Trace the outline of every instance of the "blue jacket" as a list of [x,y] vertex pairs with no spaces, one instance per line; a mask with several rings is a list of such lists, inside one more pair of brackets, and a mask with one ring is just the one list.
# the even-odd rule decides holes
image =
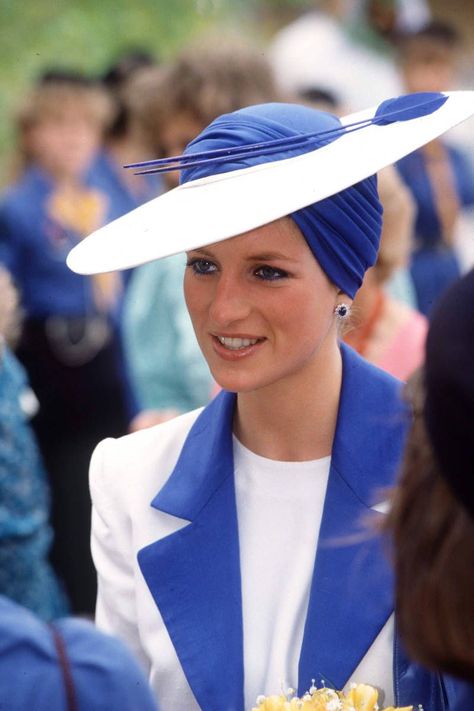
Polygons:
[[[330,680],[336,688],[342,688],[393,612],[393,580],[387,553],[379,537],[369,531],[380,515],[371,508],[380,498],[380,490],[393,484],[409,418],[399,396],[399,383],[358,356],[343,345],[343,383],[329,478],[316,556],[306,624],[299,663],[299,693],[306,691],[313,677]],[[176,466],[152,502],[153,508],[191,522],[187,526],[142,548],[138,554],[140,567],[165,624],[194,695],[203,711],[221,711],[219,686],[224,687],[229,710],[243,711],[243,643],[239,545],[233,471],[232,430],[235,395],[224,391],[196,419],[184,443]],[[422,704],[427,711],[445,711],[444,689],[438,677],[410,662],[396,639],[393,658],[394,684],[397,705]]]
[[[66,701],[65,682],[51,628],[28,611],[0,595],[0,708],[10,711],[70,711]],[[65,618],[54,624],[63,641],[71,673],[78,711],[157,711],[145,677],[130,653],[120,641],[97,630],[91,622],[81,619]]]

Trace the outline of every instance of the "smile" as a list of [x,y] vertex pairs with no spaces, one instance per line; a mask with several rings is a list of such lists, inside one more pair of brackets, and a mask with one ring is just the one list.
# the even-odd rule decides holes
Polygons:
[[254,339],[244,338],[232,337],[216,336],[221,344],[230,350],[239,350],[256,344],[260,339],[256,338]]

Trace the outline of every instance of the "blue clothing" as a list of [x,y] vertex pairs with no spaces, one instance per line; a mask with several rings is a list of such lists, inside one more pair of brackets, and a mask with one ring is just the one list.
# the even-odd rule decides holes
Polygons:
[[[98,188],[108,196],[110,203],[108,221],[116,219],[155,197],[163,191],[163,184],[159,176],[153,175],[134,176],[136,183],[136,189],[132,190],[130,185],[123,180],[124,169],[119,166],[113,156],[104,148],[96,156],[89,170],[90,182],[93,186]],[[126,287],[134,270],[130,269],[121,273]]]
[[[376,177],[371,176],[330,197],[291,213],[290,217],[296,222],[316,259],[330,280],[352,299],[362,282],[365,271],[375,263],[380,238],[382,221],[382,207],[378,196]],[[217,118],[188,145],[185,152],[187,156],[204,151],[243,147],[271,140],[294,139],[306,133],[316,134],[311,140],[295,146],[291,144],[268,153],[257,152],[255,156],[250,152],[237,159],[230,158],[217,164],[211,160],[197,167],[185,168],[181,174],[181,184],[207,176],[295,156],[334,141],[340,136],[341,122],[335,115],[294,104],[270,103],[245,108]]]
[[[51,628],[26,610],[0,596],[0,708],[10,711],[68,711],[63,673]],[[61,636],[65,647],[71,673],[78,711],[157,711],[145,677],[130,653],[121,642],[97,630],[91,622],[79,619],[67,618],[56,622],[55,627]]]
[[[400,458],[409,416],[399,396],[400,383],[341,344],[343,360],[343,379],[337,424],[299,664],[299,694],[309,688],[312,678],[329,680],[337,689],[344,686],[394,610],[392,570],[379,535],[369,533],[380,515],[372,508],[380,499],[380,492],[393,484]],[[236,395],[222,391],[197,418],[187,437],[174,470],[151,503],[154,508],[190,522],[185,527],[143,548],[138,554],[139,565],[169,633],[194,694],[203,711],[221,711],[219,690],[224,683],[228,710],[243,711],[244,663],[239,544],[233,469],[232,426]],[[393,655],[394,689],[397,705],[422,704],[430,711],[444,711],[443,691],[439,678],[409,661],[396,638]]]
[[0,355],[0,593],[27,607],[46,620],[63,615],[67,612],[67,604],[58,582],[47,559],[52,537],[48,522],[49,506],[49,494],[46,476],[36,442],[21,405],[21,400],[28,387],[26,376],[22,367],[10,351],[5,346]]
[[123,332],[125,351],[129,365],[131,379],[138,396],[139,404],[142,409],[174,409],[180,412],[185,412],[204,405],[209,401],[213,382],[209,370],[198,345],[184,299],[182,286],[185,259],[183,254],[147,264],[135,269],[124,299]]
[[[460,267],[454,251],[443,239],[442,228],[438,215],[434,195],[427,168],[425,154],[421,149],[408,155],[397,162],[397,169],[415,199],[417,210],[415,226],[415,245],[411,263],[411,273],[416,293],[418,309],[425,315],[429,315],[433,306],[445,289],[460,276]],[[461,207],[474,204],[474,173],[466,156],[456,148],[445,146],[447,157],[454,180],[454,188]]]
[[80,235],[61,226],[48,215],[46,204],[53,191],[53,184],[47,175],[37,167],[30,167],[16,184],[8,188],[3,195],[0,205],[0,260],[12,274],[21,291],[22,307],[28,317],[40,318],[51,315],[76,316],[95,312],[91,279],[74,273],[66,266],[65,259],[70,249],[80,241]]
[[[415,225],[416,248],[438,247],[443,241],[442,229],[436,209],[435,201],[431,184],[427,170],[425,154],[421,149],[409,154],[397,162],[396,166],[399,173],[415,199],[417,210]],[[474,174],[469,160],[459,149],[445,145],[447,157],[454,180],[454,188],[461,206],[467,206],[474,203]]]
[[75,613],[93,613],[96,594],[96,578],[89,547],[90,525],[90,501],[87,478],[88,463],[92,450],[101,438],[125,434],[128,426],[131,397],[127,397],[127,374],[114,318],[117,314],[105,313],[105,307],[99,304],[93,288],[105,283],[99,278],[77,275],[68,268],[65,261],[66,255],[92,225],[107,217],[112,208],[111,198],[94,184],[91,176],[85,174],[81,188],[72,200],[60,190],[51,177],[37,166],[30,166],[17,183],[6,190],[0,202],[0,259],[10,271],[18,287],[25,316],[17,356],[27,370],[30,383],[39,401],[39,411],[32,421],[48,474],[52,493],[51,519],[55,534],[50,558],[65,585]]
[[118,166],[115,160],[104,148],[96,157],[89,171],[90,183],[104,191],[110,198],[110,207],[108,219],[112,220],[117,218],[155,197],[162,192],[162,182],[158,176],[152,175],[136,176],[137,182],[137,191],[132,191],[128,184],[122,179],[121,174],[125,170]]
[[445,677],[444,682],[446,687],[449,706],[449,711],[471,711],[474,707],[474,684],[450,677]]
[[452,249],[443,245],[418,249],[412,254],[410,271],[416,296],[416,308],[426,316],[430,315],[434,306],[447,288],[460,278],[461,274],[459,263],[456,255]]

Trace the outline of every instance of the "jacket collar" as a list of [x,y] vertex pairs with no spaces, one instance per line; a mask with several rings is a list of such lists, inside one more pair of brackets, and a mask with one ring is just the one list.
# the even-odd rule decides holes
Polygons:
[[[239,548],[233,472],[232,429],[235,395],[222,391],[200,415],[188,435],[177,463],[167,482],[151,503],[156,508],[192,522],[187,526],[139,551],[140,567],[163,618],[193,692],[204,711],[221,711],[224,694],[233,704],[229,709],[243,711],[243,654]],[[300,693],[307,689],[313,677],[321,676],[338,687],[343,686],[387,620],[393,609],[391,575],[378,538],[361,532],[361,520],[378,516],[370,507],[377,502],[376,490],[392,484],[407,418],[399,401],[397,381],[368,364],[345,346],[341,346],[343,357],[343,382],[330,472],[316,557],[307,618],[299,666]]]
[[209,500],[233,469],[232,432],[233,416],[236,398],[234,393],[222,391],[217,397],[204,409],[190,430],[171,476],[152,501],[151,505],[159,510],[189,521],[195,520]]
[[[400,457],[400,436],[407,426],[407,410],[399,401],[399,384],[394,378],[372,366],[342,343],[343,379],[333,451],[333,464],[344,476],[346,483],[363,503],[370,507],[377,503],[377,494],[393,483],[393,476]],[[170,477],[152,501],[152,507],[189,521],[193,521],[229,473],[228,463],[232,460],[232,426],[236,397],[235,393],[222,391],[202,412],[189,432],[177,463]]]

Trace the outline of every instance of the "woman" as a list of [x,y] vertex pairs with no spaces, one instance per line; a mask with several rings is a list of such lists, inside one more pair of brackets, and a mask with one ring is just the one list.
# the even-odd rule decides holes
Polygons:
[[474,345],[474,270],[452,287],[441,299],[434,313],[428,336],[425,371],[411,383],[410,392],[414,405],[415,419],[409,435],[400,484],[395,492],[392,510],[386,522],[386,530],[393,535],[397,585],[396,589],[400,630],[410,654],[426,666],[468,680],[465,686],[448,682],[447,688],[453,708],[460,711],[474,707],[474,501],[472,490],[472,426],[474,419],[474,391],[471,368]]
[[[164,421],[181,413],[208,403],[215,386],[196,340],[183,295],[182,282],[184,255],[178,254],[166,259],[149,263],[135,270],[124,300],[123,331],[125,350],[141,410],[131,425],[134,430]],[[142,74],[135,85],[137,111],[155,157],[161,157],[181,153],[189,142],[216,117],[247,105],[276,100],[277,92],[270,68],[259,51],[230,37],[224,43],[221,36],[218,42],[211,38],[206,44],[186,49],[173,62]],[[163,174],[163,185],[167,191],[179,184],[179,170]],[[140,177],[157,180],[155,174]]]
[[[377,518],[381,502],[376,490],[392,481],[403,440],[405,413],[398,397],[398,383],[337,342],[338,320],[343,319],[369,265],[374,264],[381,227],[381,209],[372,172],[387,162],[387,145],[398,154],[408,149],[400,134],[424,140],[427,131],[439,131],[456,99],[411,97],[379,106],[375,124],[367,111],[362,129],[346,132],[336,117],[301,106],[271,103],[220,116],[189,145],[183,160],[182,186],[88,239],[68,257],[70,266],[83,272],[123,266],[186,249],[185,295],[197,337],[216,381],[225,389],[207,407],[121,440],[104,442],[96,451],[90,471],[94,506],[93,551],[99,574],[98,622],[127,639],[148,667],[157,698],[165,711],[179,706],[207,711],[251,708],[257,694],[278,691],[281,682],[307,690],[313,677],[341,687],[356,676],[386,689],[386,702],[424,703],[431,709],[442,708],[440,681],[407,661],[393,637],[391,575],[378,539],[360,538],[360,520]],[[159,240],[146,237],[154,222],[164,231]],[[348,162],[335,168],[335,158],[341,149]],[[305,137],[317,131],[316,146]],[[126,237],[134,227],[133,247]],[[410,124],[391,123],[394,117]]]

